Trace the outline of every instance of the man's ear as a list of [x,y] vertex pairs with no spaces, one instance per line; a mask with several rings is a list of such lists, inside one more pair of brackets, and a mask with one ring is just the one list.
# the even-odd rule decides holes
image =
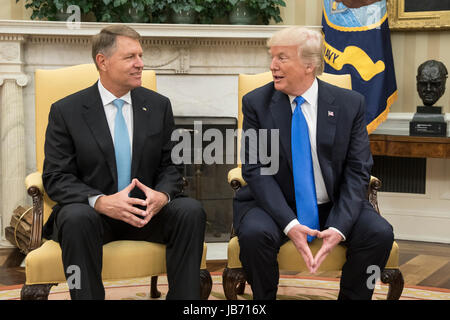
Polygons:
[[98,69],[102,71],[106,71],[107,69],[107,59],[104,54],[100,53],[99,52],[96,56],[96,62]]
[[315,69],[314,71],[315,68],[312,63],[307,63],[306,66],[306,70],[308,74],[314,73]]

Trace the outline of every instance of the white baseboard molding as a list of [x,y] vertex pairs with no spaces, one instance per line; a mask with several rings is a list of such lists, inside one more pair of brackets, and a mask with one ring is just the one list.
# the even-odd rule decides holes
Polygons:
[[450,244],[450,240],[445,238],[436,237],[424,236],[411,235],[405,234],[401,234],[395,233],[395,240],[406,240],[411,241],[430,242],[437,243]]
[[384,210],[383,217],[393,226],[395,239],[409,240],[431,242],[446,243],[450,243],[450,233],[447,231],[450,230],[450,218],[442,216],[416,215],[409,215],[406,209],[404,215],[398,214],[398,211],[393,214],[389,214],[389,210]]

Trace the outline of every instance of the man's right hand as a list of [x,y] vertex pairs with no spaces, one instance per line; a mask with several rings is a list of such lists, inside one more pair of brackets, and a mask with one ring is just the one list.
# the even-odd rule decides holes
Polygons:
[[147,215],[146,211],[132,206],[135,205],[146,206],[147,204],[145,200],[129,197],[129,193],[136,187],[136,181],[134,178],[129,185],[121,191],[108,196],[104,195],[99,197],[96,201],[94,207],[95,210],[114,219],[123,221],[133,226],[140,228],[144,226],[148,222],[136,216],[137,215],[144,217]]
[[297,224],[291,228],[287,235],[291,239],[295,246],[297,250],[302,256],[311,274],[315,268],[315,261],[307,241],[307,235],[313,236],[317,236],[320,232],[316,230],[311,229],[305,225]]

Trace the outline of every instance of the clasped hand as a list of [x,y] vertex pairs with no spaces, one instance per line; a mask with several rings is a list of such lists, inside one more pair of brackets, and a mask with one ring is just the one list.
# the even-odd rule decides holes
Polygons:
[[[121,220],[133,226],[140,228],[146,225],[151,219],[155,215],[160,211],[162,207],[168,203],[168,198],[166,194],[159,192],[148,187],[135,178],[128,186],[121,191],[108,196],[100,196],[97,200],[94,206],[95,210],[112,218],[117,220]],[[136,186],[145,193],[146,199],[133,198],[129,197],[129,194]],[[145,210],[141,210],[133,205],[138,205],[146,208]]]
[[[326,257],[332,250],[342,239],[341,235],[333,229],[329,229],[322,231],[315,230],[311,229],[304,225],[298,224],[293,227],[288,233],[288,237],[292,240],[297,250],[302,256],[310,272],[314,274],[317,270]],[[307,242],[307,235],[314,236],[323,240],[322,246],[314,258]]]

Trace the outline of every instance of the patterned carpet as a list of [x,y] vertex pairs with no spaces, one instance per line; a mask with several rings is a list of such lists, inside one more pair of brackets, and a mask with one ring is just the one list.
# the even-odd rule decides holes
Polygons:
[[[277,299],[284,300],[335,300],[338,294],[339,288],[339,283],[338,279],[310,277],[303,277],[284,275],[280,280]],[[150,277],[140,278],[116,281],[105,281],[106,295],[106,299],[111,300],[149,300],[149,289]],[[450,300],[450,290],[446,289],[412,286],[405,286],[402,294],[401,299],[406,300]],[[225,298],[221,283],[222,280],[221,273],[212,273],[213,287],[209,300],[224,300]],[[0,287],[0,300],[17,300],[20,296],[21,285]],[[64,283],[52,288],[49,296],[49,300],[70,300],[67,284]],[[380,283],[376,285],[373,300],[385,300],[388,289],[386,285]],[[159,299],[165,299],[165,295],[167,291],[167,280],[165,276],[160,276],[158,282],[158,288],[162,295]],[[245,293],[238,298],[244,300],[252,298],[250,286],[246,285]]]

